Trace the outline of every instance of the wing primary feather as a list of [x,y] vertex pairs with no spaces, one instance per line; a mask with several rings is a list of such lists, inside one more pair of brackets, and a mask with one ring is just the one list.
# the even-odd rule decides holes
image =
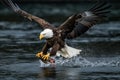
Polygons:
[[102,11],[110,8],[111,6],[112,5],[107,5],[106,7],[104,4],[104,6],[93,11],[99,12],[97,11]]
[[17,9],[20,10],[20,7],[15,3]]
[[104,15],[111,12],[112,11],[99,11],[101,12],[96,12],[93,14],[100,15],[102,15],[100,14]]
[[0,0],[0,1],[4,6],[8,7],[8,4],[6,4],[5,0]]
[[10,0],[8,0],[10,4],[10,7],[16,12],[20,10],[21,10],[16,3],[14,3]]
[[95,10],[93,9],[97,7],[95,6],[97,6],[101,3],[99,1],[89,9],[90,11]]
[[17,8],[14,3],[10,0],[8,0],[10,4],[10,6],[16,13]]
[[0,0],[1,3],[11,9],[16,12],[19,10],[21,9],[16,5],[18,4],[14,3],[10,0]]
[[108,3],[105,2],[101,2],[103,3],[100,3],[93,8],[88,10],[93,11],[94,11],[102,7]]

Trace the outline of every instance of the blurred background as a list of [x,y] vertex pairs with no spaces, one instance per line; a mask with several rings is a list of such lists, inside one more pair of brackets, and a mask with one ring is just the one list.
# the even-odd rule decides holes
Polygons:
[[[58,79],[71,80],[79,80],[79,76],[73,76],[71,79],[70,75],[66,75],[70,72],[74,72],[72,73],[78,75],[73,69],[69,69],[66,73],[62,72],[62,69],[56,71],[53,69],[43,69],[36,72],[37,66],[39,65],[38,60],[35,56],[36,53],[40,51],[43,46],[45,41],[40,41],[38,37],[42,29],[41,28],[37,23],[33,22],[30,21],[18,15],[11,10],[4,6],[0,3],[0,80],[16,80],[20,79],[31,80],[38,79],[42,80],[51,78],[55,77],[56,72],[63,74],[59,77],[58,75],[56,76],[60,78]],[[99,61],[95,63],[103,66],[103,64],[109,64],[118,67],[120,60],[119,62],[120,56],[120,5],[120,1],[118,0],[108,0],[109,4],[111,4],[112,5],[111,12],[105,20],[98,24],[94,26],[88,31],[80,37],[73,40],[67,40],[67,43],[71,46],[75,47],[76,48],[82,49],[82,52],[80,56],[81,56],[90,61]],[[68,17],[75,13],[78,13],[87,10],[95,4],[97,0],[14,0],[20,7],[22,9],[32,14],[40,17],[46,20],[56,26],[56,27],[63,23]],[[98,73],[99,74],[96,78],[90,77],[85,78],[85,75],[78,73],[83,76],[81,80],[105,80],[104,78],[98,77],[102,75]],[[53,73],[51,74],[47,74],[40,76],[42,75],[38,73],[42,73],[47,72],[47,71]],[[75,60],[77,66],[80,66],[78,62],[81,62]],[[116,79],[112,80],[118,80],[120,79],[119,74]],[[108,80],[112,79],[112,78],[111,77],[107,77]],[[28,71],[20,71],[24,69],[24,68]],[[75,63],[71,61],[70,64],[72,64]],[[117,69],[116,71],[120,70],[119,68],[115,68]],[[109,75],[115,77],[114,73],[113,75]],[[89,73],[90,72],[86,72],[86,75]],[[81,63],[82,66],[85,62],[84,61],[83,64]],[[104,63],[99,63],[99,62],[103,62]],[[64,77],[68,77],[69,78],[64,78]],[[106,72],[104,75],[106,76]],[[90,63],[85,63],[88,64]],[[29,76],[30,78],[27,77]]]

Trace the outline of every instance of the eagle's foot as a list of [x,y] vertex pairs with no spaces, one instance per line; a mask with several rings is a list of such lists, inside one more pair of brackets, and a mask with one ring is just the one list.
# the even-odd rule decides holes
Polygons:
[[43,52],[40,52],[36,54],[36,57],[40,58],[43,57]]
[[48,54],[42,56],[42,59],[47,61],[49,59],[50,55],[50,53],[46,53]]
[[40,52],[36,54],[36,58],[37,57],[43,61],[44,63],[48,63],[46,62],[48,61],[50,57],[50,53],[48,53],[45,55],[44,56],[43,52]]

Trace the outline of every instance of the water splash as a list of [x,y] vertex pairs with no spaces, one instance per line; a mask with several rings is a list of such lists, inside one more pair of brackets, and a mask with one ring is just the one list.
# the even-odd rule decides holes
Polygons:
[[[102,59],[104,58],[95,59],[97,58],[90,58],[94,60],[93,61],[89,60],[86,58],[84,58],[80,56],[79,57],[77,56],[78,57],[74,57],[70,59],[59,58],[55,58],[56,62],[54,65],[55,65],[56,66],[72,67],[103,67],[104,66],[105,67],[110,66],[108,67],[112,66],[110,67],[116,67],[120,66],[120,62],[119,57],[106,58]],[[51,65],[52,64],[45,64],[41,61],[39,61],[40,63],[40,67],[49,67],[53,66],[53,64]]]

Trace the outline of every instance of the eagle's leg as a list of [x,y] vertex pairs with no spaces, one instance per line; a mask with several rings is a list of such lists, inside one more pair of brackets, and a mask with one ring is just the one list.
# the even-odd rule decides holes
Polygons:
[[50,53],[46,53],[49,51],[47,50],[51,47],[46,41],[46,43],[42,49],[42,51],[41,52],[36,54],[36,58],[37,57],[44,61],[48,61],[48,60],[50,57]]

